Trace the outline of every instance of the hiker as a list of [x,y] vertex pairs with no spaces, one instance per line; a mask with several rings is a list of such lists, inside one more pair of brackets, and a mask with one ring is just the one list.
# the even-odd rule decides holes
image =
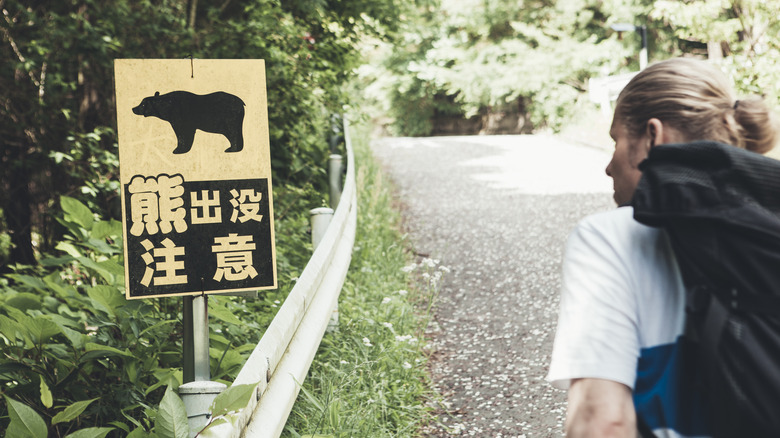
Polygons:
[[651,430],[659,437],[705,437],[713,435],[711,415],[697,380],[696,361],[687,359],[695,349],[682,335],[685,327],[686,287],[668,235],[664,229],[646,226],[636,221],[631,203],[645,167],[640,165],[655,146],[676,144],[682,146],[722,143],[762,154],[774,147],[778,134],[774,116],[760,98],[737,99],[726,77],[712,64],[705,61],[680,58],[656,63],[636,75],[619,95],[610,132],[615,142],[614,156],[605,171],[614,181],[614,198],[619,208],[587,217],[580,222],[569,237],[564,254],[560,312],[548,378],[556,388],[568,389],[568,403],[565,430],[568,437],[633,437]]

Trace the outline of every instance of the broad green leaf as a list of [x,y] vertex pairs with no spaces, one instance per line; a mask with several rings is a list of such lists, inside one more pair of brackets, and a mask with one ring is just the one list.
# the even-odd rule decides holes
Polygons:
[[62,322],[59,320],[66,320],[66,318],[60,318],[56,319],[52,318],[52,319],[59,327],[62,332],[65,336],[70,342],[73,347],[79,350],[83,348],[84,344],[88,338],[88,336],[78,331],[72,329],[68,327]]
[[65,241],[61,241],[56,245],[56,249],[62,251],[75,258],[80,258],[84,256],[81,250],[71,243]]
[[83,357],[95,357],[117,355],[125,356],[130,357],[134,357],[130,352],[126,351],[122,351],[116,348],[104,345],[93,343],[87,343],[85,346],[85,351],[87,352]]
[[97,307],[99,307],[110,315],[115,316],[115,310],[117,307],[126,303],[126,299],[124,295],[119,292],[116,288],[104,285],[99,285],[87,288],[87,295],[95,302]]
[[52,425],[64,422],[69,422],[75,419],[93,402],[99,398],[94,398],[90,400],[79,401],[72,404],[67,407],[62,411],[57,413],[52,419],[51,423]]
[[231,342],[225,337],[221,335],[214,332],[210,332],[209,335],[210,345],[215,346],[223,346],[231,345]]
[[210,316],[212,316],[219,320],[232,324],[237,325],[243,325],[243,322],[227,309],[221,306],[210,307],[208,312]]
[[157,323],[152,326],[148,327],[141,332],[139,336],[142,336],[149,332],[152,332],[166,325],[179,323],[175,320],[165,320]]
[[14,307],[25,312],[30,309],[39,310],[41,309],[41,304],[40,297],[36,295],[29,293],[18,293],[5,301],[6,305]]
[[49,267],[61,266],[72,261],[73,257],[69,255],[68,256],[54,257],[49,257],[41,259],[39,262],[42,266]]
[[130,433],[130,428],[127,424],[120,421],[113,421],[108,423],[110,424],[110,425],[126,433]]
[[0,363],[0,374],[7,374],[17,372],[29,372],[31,369],[31,367],[25,364],[9,362],[10,363]]
[[90,238],[85,245],[97,251],[102,254],[108,254],[108,255],[117,253],[120,251],[116,248],[111,246],[104,240],[99,239],[95,238]]
[[[18,324],[14,325],[10,324],[0,314],[0,330],[4,331],[9,330],[15,330],[16,333],[20,333],[25,339],[35,344],[44,344],[53,336],[62,333],[59,326],[45,315],[34,318],[26,314],[20,310],[12,307],[6,307],[5,310],[11,318],[15,319]],[[9,339],[17,336],[8,334]]]
[[114,428],[96,427],[92,427],[79,430],[71,434],[66,435],[65,438],[102,438],[106,436],[110,432],[114,430]]
[[51,392],[48,386],[44,381],[43,376],[39,376],[40,378],[40,389],[41,401],[44,406],[48,408],[51,408],[53,404],[53,397]]
[[219,373],[229,372],[232,369],[239,369],[246,362],[246,358],[233,349],[228,346],[227,349],[223,349],[221,350],[213,348],[209,349],[210,357],[217,360],[219,364]]
[[107,237],[113,236],[117,236],[117,237],[122,235],[122,223],[118,221],[112,219],[111,221],[101,221],[95,222],[92,228],[91,233],[93,238],[98,239],[103,239]]
[[112,276],[113,274],[107,269],[102,266],[97,262],[87,257],[78,257],[78,260],[82,265],[95,271],[108,282],[110,282],[113,280]]
[[159,369],[154,371],[154,375],[158,380],[158,382],[148,387],[145,392],[147,395],[156,389],[163,386],[169,386],[175,390],[177,389],[180,384],[181,380],[180,371],[171,369]]
[[61,196],[60,199],[61,206],[64,212],[68,214],[74,221],[84,228],[88,230],[92,228],[94,221],[94,217],[89,208],[76,199],[66,196]]
[[35,344],[44,344],[52,337],[62,332],[59,326],[44,315],[34,318],[26,315],[17,309],[11,308],[6,308],[6,312],[18,322],[23,334],[29,338]]
[[129,433],[126,438],[156,438],[157,434],[146,432],[143,428],[139,427]]
[[0,314],[0,334],[1,334],[13,342],[18,338],[18,335],[21,335],[23,340],[26,331],[22,325],[4,315]]
[[6,431],[6,437],[23,438],[39,438],[47,436],[47,428],[43,419],[30,407],[22,403],[6,397],[5,398],[10,419],[10,423]]
[[212,416],[217,416],[224,415],[230,412],[245,408],[248,404],[251,398],[255,393],[256,384],[247,384],[243,385],[235,385],[228,388],[217,396],[212,404]]
[[17,281],[33,288],[39,291],[45,291],[46,287],[45,283],[40,278],[27,275],[12,275],[11,277],[16,281]]
[[167,438],[188,438],[190,433],[188,420],[186,410],[184,404],[177,394],[168,386],[159,407],[155,425],[155,430],[157,434]]
[[87,234],[88,232],[70,216],[66,214],[65,216],[61,218],[59,217],[55,218],[57,222],[67,229],[70,233],[67,233],[81,240],[88,238]]
[[212,428],[215,428],[220,425],[229,423],[229,420],[225,417],[218,417],[212,421],[198,433],[197,438],[219,438],[220,436],[215,434],[212,430]]
[[128,381],[134,384],[137,384],[138,374],[138,361],[134,360],[125,360],[124,371],[128,378]]
[[108,272],[112,273],[114,275],[124,275],[125,271],[123,265],[113,260],[105,260],[97,263],[100,267]]
[[[53,296],[58,296],[61,298],[66,299],[77,295],[76,291],[71,285],[63,284],[59,278],[60,272],[56,272],[52,275],[48,276],[43,279],[45,283],[49,290],[54,292]],[[69,257],[71,261],[73,259]]]
[[246,344],[235,348],[233,349],[238,353],[250,352],[254,350],[257,344],[251,343],[250,344]]

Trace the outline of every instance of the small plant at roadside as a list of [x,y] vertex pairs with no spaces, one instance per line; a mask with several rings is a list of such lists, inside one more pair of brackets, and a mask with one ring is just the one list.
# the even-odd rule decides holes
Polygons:
[[366,130],[362,130],[353,136],[356,151],[358,199],[358,230],[350,270],[339,300],[339,324],[337,329],[325,335],[289,419],[283,436],[298,437],[412,437],[430,415],[426,402],[433,396],[427,370],[425,330],[441,276],[446,271],[436,261],[425,259],[413,264],[409,245],[399,230],[400,218],[394,207],[389,185],[368,151]]

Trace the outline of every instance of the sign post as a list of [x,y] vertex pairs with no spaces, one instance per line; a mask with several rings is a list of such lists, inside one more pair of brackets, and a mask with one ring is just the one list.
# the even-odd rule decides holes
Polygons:
[[162,60],[122,59],[115,61],[115,77],[125,264],[125,289],[128,300],[176,296],[183,296],[185,328],[184,351],[184,381],[207,382],[209,377],[207,294],[252,292],[277,287],[276,273],[270,157],[264,60],[200,60],[196,59]]

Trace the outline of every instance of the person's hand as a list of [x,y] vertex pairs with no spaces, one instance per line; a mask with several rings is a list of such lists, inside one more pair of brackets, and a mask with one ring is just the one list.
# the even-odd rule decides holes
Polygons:
[[573,380],[568,393],[568,409],[565,428],[567,438],[609,438],[613,437],[628,438],[633,438],[637,436],[636,416],[630,388],[623,384],[608,380],[589,378]]

